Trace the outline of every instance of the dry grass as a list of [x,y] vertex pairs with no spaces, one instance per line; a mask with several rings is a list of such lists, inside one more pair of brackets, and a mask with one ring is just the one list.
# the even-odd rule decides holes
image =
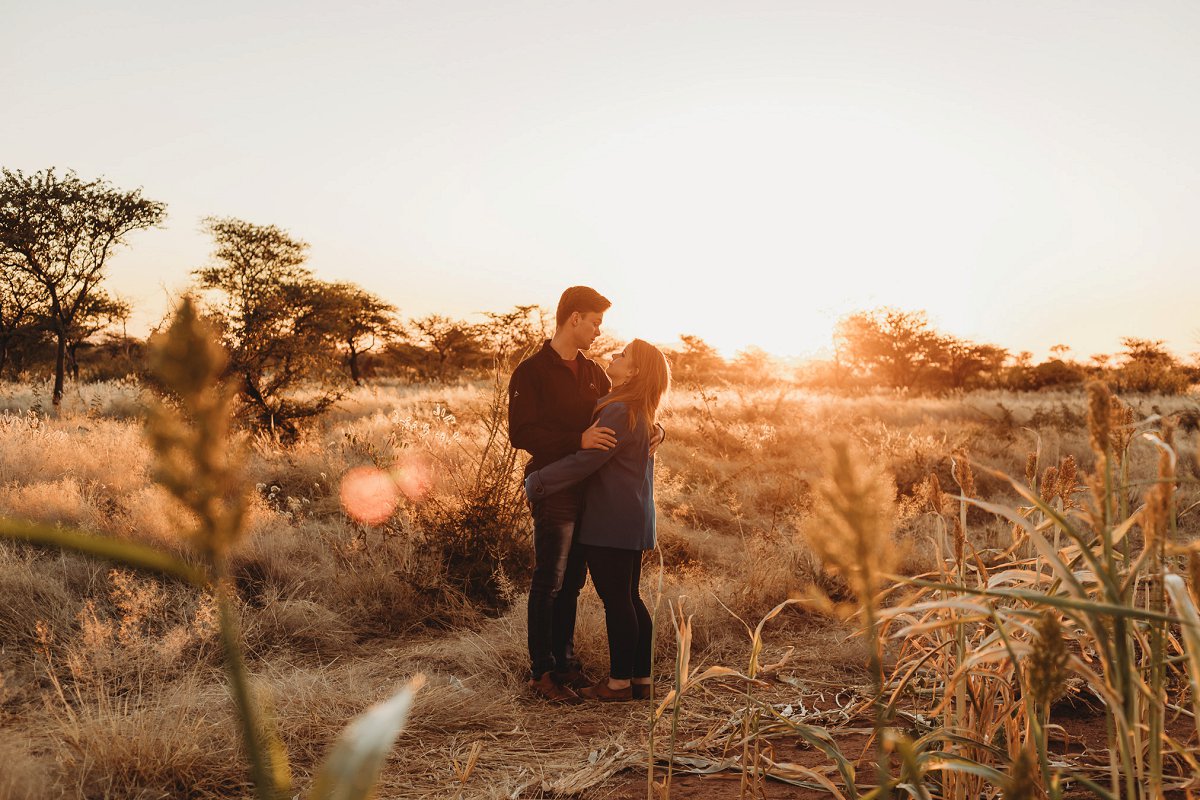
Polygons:
[[196,673],[155,691],[114,696],[100,691],[70,706],[54,708],[50,713],[50,723],[42,732],[44,746],[54,753],[59,766],[57,779],[45,796],[74,796],[92,798],[193,796],[198,797],[225,797],[243,794],[249,786],[236,739],[229,734],[234,728],[233,709],[214,674]]
[[34,800],[47,796],[45,784],[47,774],[53,767],[48,760],[34,755],[35,743],[14,731],[9,730],[0,742],[0,761],[5,767],[0,773],[0,796],[12,800]]
[[[488,386],[380,386],[353,391],[323,426],[287,450],[266,439],[254,442],[245,468],[255,485],[247,536],[232,561],[252,675],[274,696],[279,728],[298,775],[308,776],[344,723],[418,670],[431,675],[384,776],[381,795],[494,797],[581,793],[622,766],[642,763],[647,733],[645,713],[631,708],[547,709],[526,699],[524,605],[518,586],[510,610],[490,617],[442,584],[418,503],[405,501],[387,525],[366,529],[343,516],[337,500],[338,479],[348,468],[418,457],[429,469],[434,496],[451,499],[480,434],[475,422],[488,406]],[[756,391],[678,392],[664,415],[669,437],[659,457],[660,540],[666,566],[660,622],[682,596],[692,615],[692,664],[745,665],[751,645],[737,616],[752,625],[782,600],[815,584],[834,596],[849,597],[798,535],[811,512],[819,449],[832,431],[843,433],[898,478],[899,536],[914,544],[900,570],[909,574],[931,569],[938,524],[914,497],[930,472],[952,487],[949,453],[964,446],[984,465],[1022,475],[1026,453],[1040,441],[1045,465],[1072,454],[1084,470],[1092,468],[1083,395],[975,395],[950,399],[839,398],[768,387]],[[216,649],[205,635],[205,599],[166,580],[134,585],[122,596],[110,569],[77,558],[0,544],[0,717],[12,733],[1,742],[0,796],[232,796],[247,786]],[[0,514],[68,523],[181,551],[188,520],[170,509],[149,475],[150,454],[140,432],[140,389],[105,383],[71,392],[59,418],[39,415],[39,387],[0,386],[0,455]],[[829,722],[848,698],[837,690],[868,685],[862,641],[840,626],[787,610],[767,628],[764,664],[799,646],[764,697],[799,718]],[[715,687],[683,698],[684,744],[715,759],[730,740],[737,696]],[[590,587],[579,608],[578,645],[587,661],[601,669],[606,659],[602,611]],[[1007,546],[1010,529],[972,509],[966,535],[978,550]],[[1179,494],[1181,538],[1196,535],[1200,492],[1190,483]],[[1195,408],[1195,397],[1132,399],[1138,415]],[[979,495],[1002,503],[1018,501],[1010,486],[979,472]],[[1179,438],[1179,475],[1196,477],[1196,447],[1192,436]],[[676,657],[675,641],[660,630],[655,659],[665,677]],[[1155,455],[1138,449],[1130,459],[1131,470],[1153,472]],[[658,559],[646,562],[644,596],[654,596]]]

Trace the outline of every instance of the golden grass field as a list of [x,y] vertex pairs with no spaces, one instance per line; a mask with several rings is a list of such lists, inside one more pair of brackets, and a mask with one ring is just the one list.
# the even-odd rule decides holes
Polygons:
[[[691,671],[719,665],[759,676],[756,684],[723,677],[689,687],[653,728],[660,784],[669,740],[675,739],[671,794],[678,797],[824,796],[821,779],[854,796],[807,726],[827,728],[855,769],[860,792],[874,780],[871,650],[860,615],[840,620],[795,603],[764,625],[758,655],[749,629],[784,600],[821,594],[844,606],[856,596],[854,569],[808,543],[836,500],[820,493],[829,440],[844,436],[867,463],[894,477],[896,492],[888,567],[901,575],[972,583],[1013,545],[1014,524],[976,506],[931,512],[929,474],[952,496],[968,456],[978,500],[1025,508],[1036,526],[1046,521],[993,468],[1025,482],[1027,454],[1040,449],[1038,473],[1071,455],[1081,475],[1096,470],[1085,393],[843,397],[808,392],[780,383],[755,389],[676,387],[662,416],[669,435],[658,456],[659,553],[648,556],[643,595],[658,600],[656,654],[661,694],[673,685],[681,643],[690,653]],[[503,573],[494,581],[501,612],[489,615],[448,584],[428,520],[453,518],[480,452],[494,387],[484,382],[445,386],[373,385],[348,394],[319,427],[287,449],[262,436],[252,441],[243,471],[253,490],[245,537],[232,560],[236,602],[252,684],[271,704],[300,792],[346,722],[418,672],[428,679],[382,774],[378,797],[645,797],[651,710],[642,705],[547,707],[527,697],[523,588]],[[244,797],[253,791],[222,666],[213,596],[179,584],[66,553],[0,543],[0,798]],[[184,554],[189,520],[151,476],[152,455],[140,418],[148,393],[130,382],[72,386],[59,413],[50,415],[47,386],[0,384],[0,515],[75,526]],[[1004,773],[1040,732],[1056,754],[1123,796],[1146,796],[1108,775],[1102,704],[1076,673],[1047,702],[1048,718],[1017,713],[1026,679],[987,660],[966,680],[942,656],[957,650],[960,660],[1001,646],[978,606],[900,606],[950,595],[926,588],[923,598],[888,594],[878,605],[885,687],[898,693],[894,710],[917,735],[931,718],[989,733],[988,745],[947,745]],[[1130,714],[1140,770],[1164,728],[1178,744],[1146,791],[1182,790],[1198,750],[1186,658],[1144,669],[1146,687],[1167,697],[1159,729],[1144,707]],[[1186,573],[1186,546],[1200,531],[1194,396],[1124,398],[1136,422],[1158,414],[1176,420],[1174,518],[1163,559]],[[427,496],[408,501],[382,526],[363,526],[345,516],[338,499],[339,478],[353,466],[402,462],[419,466],[432,482]],[[908,756],[907,744],[889,741],[891,768],[907,772],[917,797],[1021,796],[1019,787]],[[577,641],[594,673],[607,667],[602,608],[589,585],[581,601]],[[1121,466],[1128,475],[1154,479],[1161,457],[1153,442],[1134,436]],[[1166,653],[1182,655],[1187,632],[1174,624],[1136,629]],[[1072,652],[1106,681],[1102,656],[1093,656],[1080,623]],[[1129,605],[1153,609],[1153,581],[1134,579]],[[1030,549],[1007,554],[1027,576],[1044,569]],[[1146,548],[1144,518],[1125,535],[1135,557]],[[679,607],[692,616],[690,636],[677,636],[670,615]],[[1142,506],[1145,485],[1121,493],[1127,515]],[[1026,625],[1008,645],[1021,654],[1038,636]],[[953,518],[967,521],[956,558]],[[1058,791],[1084,792],[1076,781]]]

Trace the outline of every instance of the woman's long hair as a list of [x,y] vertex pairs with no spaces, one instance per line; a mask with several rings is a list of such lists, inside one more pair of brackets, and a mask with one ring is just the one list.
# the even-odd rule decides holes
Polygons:
[[661,401],[670,386],[670,371],[667,360],[661,351],[644,340],[634,339],[625,350],[635,372],[626,383],[614,389],[598,403],[597,411],[612,403],[620,401],[626,403],[629,411],[629,423],[632,430],[642,423],[649,429],[655,424],[657,411]]

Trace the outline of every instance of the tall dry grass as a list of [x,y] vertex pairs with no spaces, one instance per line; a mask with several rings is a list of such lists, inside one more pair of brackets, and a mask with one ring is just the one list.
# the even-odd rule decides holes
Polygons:
[[[1041,765],[1034,738],[1003,720],[1003,710],[1025,698],[1024,686],[986,661],[959,675],[960,654],[997,647],[996,626],[962,603],[979,605],[980,560],[993,578],[1004,558],[1034,573],[1039,555],[1026,535],[1014,544],[1011,521],[981,506],[1036,507],[1000,474],[1024,474],[1026,452],[1041,443],[1037,494],[1040,500],[1044,469],[1071,455],[1087,474],[1096,469],[1082,396],[980,395],[957,399],[836,398],[766,387],[752,392],[678,393],[665,413],[669,436],[659,459],[660,538],[665,563],[656,656],[659,678],[670,681],[681,650],[666,612],[682,607],[687,616],[689,668],[693,676],[722,665],[758,682],[727,675],[684,687],[656,725],[656,781],[665,778],[669,722],[676,720],[674,775],[697,769],[741,770],[748,795],[779,779],[849,794],[878,780],[846,740],[870,712],[869,638],[851,636],[862,616],[829,624],[789,606],[758,626],[783,601],[817,586],[837,605],[858,604],[852,581],[822,569],[828,563],[800,535],[819,504],[820,454],[831,430],[839,431],[896,480],[896,542],[909,542],[898,563],[902,575],[971,591],[928,587],[916,602],[954,600],[953,612],[906,611],[888,594],[878,602],[880,627],[906,636],[884,640],[885,735],[893,781],[920,775],[928,793],[994,791],[1012,762]],[[324,426],[287,449],[268,439],[252,440],[241,464],[248,493],[244,536],[229,553],[230,607],[241,630],[250,682],[275,698],[275,724],[300,788],[310,780],[337,731],[407,674],[424,671],[430,678],[380,786],[391,796],[427,796],[449,786],[469,797],[582,791],[620,768],[644,763],[650,721],[642,710],[572,710],[558,730],[523,699],[524,628],[521,586],[504,559],[490,562],[497,600],[506,575],[511,606],[484,612],[451,582],[424,513],[439,504],[455,512],[486,453],[491,384],[358,389]],[[13,731],[11,763],[40,778],[32,796],[169,794],[188,781],[215,796],[250,786],[245,771],[183,757],[176,771],[147,724],[161,708],[188,715],[200,743],[210,730],[232,731],[234,708],[221,684],[221,647],[205,624],[205,598],[170,579],[152,578],[137,591],[165,599],[149,617],[118,590],[110,569],[82,558],[0,545],[0,637],[17,645],[0,650],[0,671],[11,690],[0,702]],[[110,406],[75,407],[54,418],[18,403],[0,425],[0,512],[71,525],[186,555],[191,516],[167,511],[167,492],[151,479],[152,452],[141,439],[142,396],[131,387],[109,387]],[[356,524],[339,508],[338,481],[352,467],[410,462],[426,466],[432,506],[402,497],[394,515],[381,525]],[[1186,542],[1197,530],[1194,439],[1176,436],[1176,543]],[[928,476],[957,494],[950,453],[965,448],[975,466],[973,503],[949,498],[940,516],[927,507]],[[589,589],[581,607],[578,645],[600,672],[606,652],[600,606]],[[1137,438],[1122,462],[1132,484],[1158,474],[1159,448]],[[148,762],[137,772],[101,756],[132,731],[149,738],[137,749]],[[1132,398],[1135,419],[1187,410],[1186,398]],[[1028,619],[1029,608],[1007,598],[996,606],[1004,630]],[[822,754],[824,764],[802,764],[786,754],[789,740]],[[1027,624],[1012,635],[1018,663],[1039,634]],[[941,765],[990,760],[992,781]],[[1164,687],[1177,702],[1184,672],[1164,664]],[[1083,659],[1073,622],[1060,619],[1070,652]],[[979,725],[989,741],[959,741],[955,729]],[[975,696],[1001,698],[984,717],[969,709]],[[1135,512],[1146,486],[1132,485],[1119,494]],[[1136,523],[1116,546],[1128,541],[1137,555],[1143,535]],[[936,709],[937,731],[912,721]],[[656,560],[642,591],[657,595]],[[1053,701],[1045,731],[1057,742]],[[1167,773],[1182,761],[1176,752],[1164,759]],[[1043,592],[1052,568],[1042,556]],[[39,642],[38,621],[48,628],[46,647]],[[1031,749],[1007,747],[1009,733]],[[1054,522],[1042,532],[1054,548]],[[1149,643],[1155,633],[1132,625]],[[1071,544],[1060,529],[1058,551]]]
[[[219,382],[228,358],[190,302],[184,301],[170,327],[152,348],[151,359],[158,377],[171,396],[149,406],[146,433],[154,452],[154,478],[191,518],[187,534],[191,558],[109,536],[0,517],[0,534],[9,539],[84,555],[170,578],[206,593],[208,626],[174,627],[147,648],[148,632],[167,596],[159,585],[119,569],[111,571],[112,598],[121,614],[116,621],[101,616],[89,600],[79,614],[83,648],[68,649],[64,661],[72,682],[60,681],[50,627],[40,619],[33,627],[57,704],[53,708],[73,758],[66,759],[78,779],[74,789],[80,795],[107,794],[151,782],[191,794],[199,785],[192,777],[173,783],[196,759],[205,762],[205,777],[211,777],[213,756],[239,773],[242,760],[248,762],[250,786],[260,800],[272,800],[292,795],[292,771],[278,734],[270,694],[254,684],[244,655],[228,557],[245,530],[247,492],[240,472],[241,440],[230,432],[233,393]],[[184,713],[182,726],[174,702],[161,712],[140,702],[141,671],[126,692],[121,684],[130,681],[127,664],[112,658],[112,648],[119,643],[140,667],[147,654],[175,662],[200,627],[219,639],[243,757],[211,745],[211,714]],[[371,795],[388,750],[403,727],[412,699],[425,680],[419,674],[394,696],[371,707],[341,732],[313,780],[313,797],[355,800]],[[211,794],[240,789],[223,781]],[[93,737],[106,741],[109,747],[91,747]],[[136,735],[144,727],[151,728],[151,736]]]
[[[1153,798],[1193,788],[1200,754],[1200,706],[1189,700],[1200,687],[1200,615],[1181,572],[1200,573],[1195,539],[1181,524],[1194,505],[1195,464],[1184,467],[1169,414],[1140,415],[1097,384],[1087,399],[1088,471],[1080,482],[1076,456],[1057,454],[1049,467],[1040,448],[1026,456],[1026,482],[980,466],[963,448],[952,453],[949,472],[960,493],[948,498],[935,471],[905,502],[899,527],[890,509],[897,482],[873,460],[843,440],[831,448],[805,529],[812,548],[843,580],[850,598],[811,597],[817,606],[854,622],[867,644],[865,668],[870,680],[849,718],[864,714],[872,723],[873,780],[839,744],[837,729],[796,723],[771,703],[756,703],[747,687],[738,758],[680,758],[672,748],[662,793],[667,795],[675,761],[698,770],[740,769],[744,797],[754,793],[762,775],[851,798],[891,796],[902,792],[918,798],[1061,797],[1080,789],[1108,798]],[[1102,709],[1107,733],[1101,749],[1065,750],[1055,708],[1067,698],[1089,698]],[[898,544],[890,535],[922,531],[932,546],[933,571],[915,576],[895,573]],[[792,738],[828,757],[828,770],[780,763],[765,754],[783,738]],[[999,546],[971,534],[976,509],[1011,526],[1011,541]],[[681,617],[674,627],[682,666],[693,631]],[[983,481],[1007,488],[1015,503],[981,499]],[[677,668],[675,701],[688,685],[686,666]],[[671,718],[672,746],[681,722],[677,701]],[[783,724],[761,726],[764,713]],[[752,636],[751,664],[760,639]],[[884,647],[894,651],[885,669]]]
[[[1040,453],[1030,454],[1027,485],[994,471],[991,476],[1010,485],[1022,506],[980,500],[969,456],[960,450],[952,460],[959,493],[953,506],[932,475],[923,494],[935,519],[935,573],[912,577],[892,573],[886,559],[894,553],[888,505],[894,483],[844,444],[833,447],[808,531],[815,551],[844,577],[854,596],[854,615],[868,644],[867,670],[872,682],[860,708],[873,720],[876,774],[866,786],[855,765],[829,738],[825,751],[843,778],[836,794],[881,796],[903,791],[917,797],[1060,797],[1078,787],[1108,798],[1150,798],[1192,787],[1197,770],[1197,718],[1179,703],[1200,684],[1196,649],[1182,643],[1200,641],[1194,597],[1176,572],[1196,563],[1195,544],[1180,535],[1178,486],[1196,479],[1180,479],[1170,423],[1157,414],[1139,421],[1133,410],[1098,385],[1089,388],[1088,433],[1094,470],[1077,486],[1075,460],[1069,457],[1039,474]],[[1066,695],[1089,695],[1105,710],[1106,748],[1077,755],[1062,750],[1050,732],[1062,730],[1051,711]],[[1013,542],[1004,549],[978,548],[969,538],[968,506],[978,508],[1013,525]],[[1136,445],[1143,443],[1157,463],[1150,476],[1140,477],[1133,467]],[[743,773],[768,769],[744,741]],[[887,642],[896,649],[894,666],[885,676],[882,654]],[[821,739],[797,727],[792,732],[813,745]],[[1192,718],[1182,731],[1168,724],[1179,717]],[[825,599],[825,607],[836,612],[846,607]]]

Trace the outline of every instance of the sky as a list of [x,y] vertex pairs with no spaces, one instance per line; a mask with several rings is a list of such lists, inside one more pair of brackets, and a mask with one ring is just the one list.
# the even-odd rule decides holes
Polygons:
[[1180,355],[1200,350],[1200,9],[1195,2],[543,2],[92,2],[0,3],[0,78],[7,110],[0,131],[0,165],[10,169],[70,168],[168,204],[163,227],[133,235],[111,264],[108,287],[135,306],[130,332],[147,331],[212,251],[200,219],[213,214],[280,226],[311,244],[309,267],[322,279],[354,281],[397,305],[405,318],[435,313],[466,317],[532,302],[551,308],[567,285],[591,284],[615,302],[605,326],[615,336],[668,343],[682,333],[697,334],[728,354],[751,345],[792,357],[823,353],[839,316],[882,305],[923,310],[945,332],[1043,356],[1051,345],[1067,344],[1075,358],[1118,351],[1122,335],[1165,340]]

